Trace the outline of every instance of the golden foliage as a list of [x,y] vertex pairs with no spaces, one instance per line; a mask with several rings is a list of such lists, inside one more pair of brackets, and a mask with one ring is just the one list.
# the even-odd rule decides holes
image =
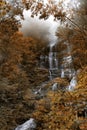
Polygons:
[[87,94],[86,88],[87,86],[87,81],[86,83],[87,75],[87,66],[80,74],[78,78],[79,81],[77,86],[75,90],[71,92],[65,91],[66,92],[60,91],[53,92],[48,90],[47,97],[38,101],[37,104],[36,109],[33,114],[34,118],[37,120],[38,124],[38,130],[44,129],[53,130],[77,130],[75,129],[81,130],[85,130],[85,129],[87,126],[86,124],[87,120],[82,113],[81,117],[79,117],[79,112],[85,111],[86,106]]

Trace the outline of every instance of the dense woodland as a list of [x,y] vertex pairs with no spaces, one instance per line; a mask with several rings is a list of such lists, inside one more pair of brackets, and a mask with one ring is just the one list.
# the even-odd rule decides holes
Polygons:
[[[56,2],[52,0],[48,0],[48,4],[44,4],[44,1],[26,0],[18,1],[14,0],[9,2],[10,1],[1,0],[0,3],[0,130],[13,130],[19,125],[30,119],[31,117],[35,119],[37,124],[36,130],[87,130],[87,0],[72,0],[76,2],[75,8],[69,5],[68,8],[65,8],[64,4],[67,1],[61,0]],[[40,55],[47,53],[47,49],[44,53],[43,48],[47,48],[46,47],[48,43],[48,39],[38,38],[29,36],[25,37],[21,31],[20,33],[21,24],[20,20],[15,19],[17,15],[22,19],[24,18],[23,13],[23,9],[31,10],[31,17],[39,15],[39,18],[42,19],[47,20],[51,14],[54,16],[54,21],[60,21],[60,25],[56,30],[55,34],[58,38],[58,43],[56,47],[58,52],[58,59],[60,59],[60,63],[61,65],[61,60],[63,56],[68,55],[66,49],[68,45],[71,49],[70,53],[73,58],[73,66],[77,74],[77,81],[78,83],[73,91],[66,91],[66,87],[69,83],[70,79],[66,77],[63,78],[57,77],[49,81],[49,73],[48,68],[40,68],[39,65],[40,59]],[[44,89],[45,95],[36,95],[33,93],[33,89],[37,89],[43,82],[47,82],[43,89]],[[60,84],[60,88],[56,92],[52,91],[50,87],[56,82]]]

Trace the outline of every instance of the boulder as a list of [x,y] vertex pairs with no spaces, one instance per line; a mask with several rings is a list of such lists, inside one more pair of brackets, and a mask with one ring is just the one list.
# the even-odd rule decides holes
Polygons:
[[18,126],[15,130],[35,130],[36,126],[35,120],[33,118],[29,118],[31,119],[27,121],[23,124]]

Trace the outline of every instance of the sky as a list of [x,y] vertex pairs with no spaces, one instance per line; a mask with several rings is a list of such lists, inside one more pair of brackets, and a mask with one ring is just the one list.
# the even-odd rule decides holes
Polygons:
[[[57,21],[57,22],[54,21],[52,16],[50,16],[50,18],[46,20],[39,19],[38,16],[36,16],[33,18],[31,18],[31,14],[29,10],[28,12],[25,8],[23,12],[24,18],[24,20],[21,20],[22,28],[20,28],[20,31],[23,32],[24,36],[30,36],[38,38],[42,40],[44,39],[48,39],[49,43],[54,44],[58,39],[55,35],[55,34],[57,30],[58,26],[60,26],[60,22]],[[80,3],[76,2],[79,0],[62,0],[64,1],[63,5],[65,9],[65,11],[69,9],[69,8],[78,7]],[[16,3],[15,4],[14,0],[6,0],[14,6],[16,6]],[[23,0],[20,0],[16,1],[20,3],[22,1]],[[62,1],[60,0],[54,0],[57,2]],[[47,1],[47,0],[43,0],[45,4]]]
[[[41,38],[45,39],[45,38],[49,39],[49,42],[55,42],[56,38],[55,36],[55,32],[57,28],[58,23],[59,24],[58,22],[54,22],[52,15],[48,20],[41,20],[37,17],[31,18],[30,11],[27,11],[25,8],[23,12],[24,18],[24,20],[21,20],[22,28],[20,28],[20,31],[22,31],[25,37],[26,36],[31,36],[39,38]],[[8,1],[11,5],[16,6],[16,2],[15,4],[14,0],[5,0]],[[16,1],[20,3],[22,1],[20,0]],[[17,19],[20,19],[19,16],[16,16]],[[48,0],[44,0],[45,4],[47,1]]]
[[54,21],[52,16],[49,16],[51,17],[47,20],[39,19],[36,15],[33,19],[30,15],[31,14],[30,11],[24,10],[23,14],[24,16],[24,20],[21,21],[22,25],[22,28],[20,30],[22,31],[25,36],[33,36],[39,38],[48,38],[49,40],[49,42],[55,42],[56,39],[55,32],[59,23]]
[[[60,24],[61,23],[57,21],[57,22],[54,21],[52,15],[49,19],[45,20],[39,19],[38,16],[36,16],[33,18],[31,18],[31,14],[30,11],[25,10],[23,11],[24,19],[25,20],[21,20],[22,26],[23,27],[19,30],[22,31],[25,36],[32,36],[40,38],[48,38],[49,40],[49,42],[55,42],[57,39],[55,35],[55,33],[57,29],[57,28]],[[66,11],[69,7],[71,8],[79,6],[79,2],[77,5],[76,1],[78,0],[64,0],[64,5],[63,5]],[[45,4],[47,1],[48,0],[44,0]],[[54,0],[58,2],[60,0]]]

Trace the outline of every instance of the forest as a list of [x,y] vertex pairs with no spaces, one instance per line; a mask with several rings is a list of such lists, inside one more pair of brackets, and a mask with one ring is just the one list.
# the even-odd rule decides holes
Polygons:
[[[87,130],[87,0],[17,0],[0,0],[0,130]],[[28,17],[28,19],[25,18]]]

